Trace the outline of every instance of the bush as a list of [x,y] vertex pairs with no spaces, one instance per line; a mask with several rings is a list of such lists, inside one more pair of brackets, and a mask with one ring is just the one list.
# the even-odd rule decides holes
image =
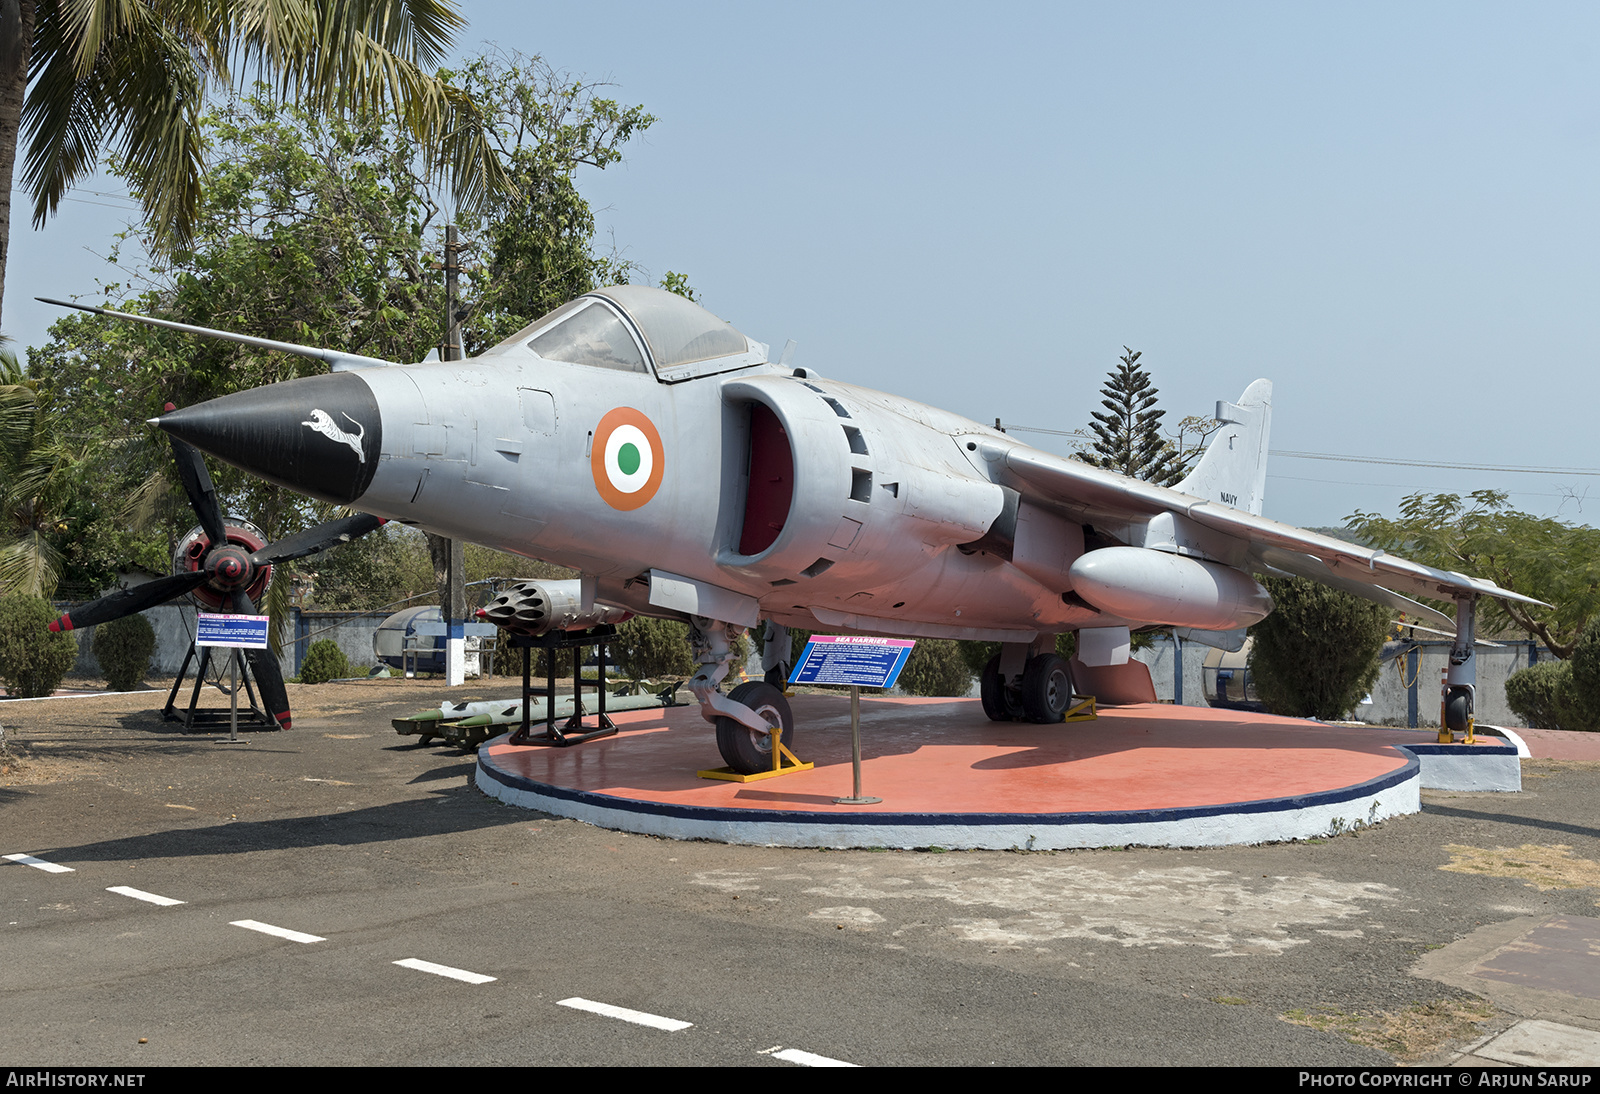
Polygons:
[[119,692],[132,690],[141,684],[156,646],[156,638],[153,628],[143,616],[136,614],[95,626],[91,649],[106,676],[110,690]]
[[612,648],[617,664],[627,676],[635,679],[665,676],[690,676],[694,671],[694,663],[689,650],[687,625],[678,621],[640,617],[636,617],[619,625]]
[[302,683],[317,684],[351,676],[352,670],[346,655],[332,639],[321,639],[312,644],[301,667],[300,678]]
[[1329,720],[1344,717],[1374,686],[1380,671],[1379,657],[1390,613],[1389,608],[1301,578],[1267,578],[1264,582],[1276,605],[1272,614],[1249,630],[1253,641],[1248,665],[1257,695],[1273,714]]
[[1586,709],[1574,680],[1574,664],[1569,661],[1544,661],[1512,673],[1505,683],[1505,693],[1508,706],[1532,728],[1588,731],[1600,729]]
[[897,686],[908,694],[929,697],[964,696],[970,688],[973,675],[959,643],[953,640],[919,639],[898,679]]
[[24,594],[0,595],[0,679],[10,696],[27,698],[46,696],[52,693],[77,659],[77,641],[69,632],[51,633],[47,626],[59,616],[45,599]]

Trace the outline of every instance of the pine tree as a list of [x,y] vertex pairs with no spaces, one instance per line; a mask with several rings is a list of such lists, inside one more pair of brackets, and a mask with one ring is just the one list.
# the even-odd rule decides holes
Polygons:
[[1155,408],[1158,392],[1146,371],[1136,365],[1141,355],[1125,346],[1120,366],[1111,372],[1106,386],[1101,389],[1105,411],[1092,411],[1094,440],[1092,447],[1077,454],[1077,458],[1091,465],[1162,485],[1173,485],[1182,479],[1185,469],[1173,445],[1162,437],[1160,428],[1165,412]]

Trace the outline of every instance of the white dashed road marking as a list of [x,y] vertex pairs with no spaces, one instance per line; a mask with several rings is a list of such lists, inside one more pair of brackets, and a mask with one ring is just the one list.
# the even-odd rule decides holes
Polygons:
[[798,1065],[812,1067],[858,1067],[862,1066],[796,1049],[784,1049],[771,1053],[774,1058]]
[[[557,1001],[559,1005],[669,1032],[691,1028],[693,1023],[577,997]],[[477,985],[494,982],[497,978],[416,958],[393,961],[395,965]],[[812,1067],[859,1067],[855,1064],[796,1049],[769,1049],[763,1053],[796,1065]],[[313,943],[327,940],[322,937],[249,919],[232,921],[230,925],[301,943]],[[187,902],[126,886],[112,886],[105,891],[161,906],[177,906]],[[75,872],[73,868],[49,862],[28,854],[17,853],[0,856],[0,860],[26,865],[52,873]]]
[[45,861],[30,855],[29,854],[10,854],[3,856],[5,860],[34,867],[52,873],[74,872],[74,869]]
[[577,997],[557,1001],[560,1005],[666,1031],[677,1031],[690,1028],[692,1023],[589,1000]]
[[773,1054],[774,1058],[802,1066],[815,1067],[860,1067],[855,1064],[796,1049],[785,1049]]
[[108,887],[107,891],[139,900],[162,906],[170,906],[183,905],[184,901],[162,896],[128,886]]
[[253,920],[246,919],[229,923],[232,925],[302,943],[313,943],[327,940],[321,937],[268,924]]
[[482,984],[495,981],[497,978],[415,958],[394,961],[393,964],[403,967],[451,978],[472,984]]

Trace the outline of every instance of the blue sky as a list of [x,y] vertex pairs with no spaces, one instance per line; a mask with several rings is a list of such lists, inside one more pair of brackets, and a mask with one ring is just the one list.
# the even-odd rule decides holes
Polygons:
[[[660,118],[620,165],[580,180],[599,213],[603,238],[654,275],[685,272],[711,309],[776,348],[795,337],[800,365],[990,420],[1064,429],[1083,427],[1124,344],[1142,352],[1171,416],[1205,412],[1261,375],[1276,382],[1273,449],[1512,466],[1600,468],[1591,424],[1600,390],[1596,196],[1600,194],[1600,9],[1591,5],[1353,4],[879,5],[659,4],[533,5],[468,0],[462,46],[532,52]],[[1600,516],[1600,476],[1467,472],[1276,457],[1270,467],[1267,514],[1298,524],[1336,524],[1357,508],[1391,513],[1410,490],[1508,489],[1517,507],[1590,523]],[[27,298],[90,292],[122,212],[77,202],[40,233],[16,216],[5,312],[8,330],[24,345],[39,342],[52,314]],[[1056,438],[1022,435],[1062,451]]]

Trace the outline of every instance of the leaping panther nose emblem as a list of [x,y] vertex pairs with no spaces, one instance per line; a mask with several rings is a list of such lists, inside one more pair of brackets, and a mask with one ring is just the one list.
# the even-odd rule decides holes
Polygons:
[[365,457],[362,445],[365,431],[363,426],[347,414],[342,415],[361,432],[351,433],[343,430],[336,425],[331,415],[320,409],[312,409],[311,420],[300,423],[338,443],[346,445],[352,449],[360,462],[364,465]]

